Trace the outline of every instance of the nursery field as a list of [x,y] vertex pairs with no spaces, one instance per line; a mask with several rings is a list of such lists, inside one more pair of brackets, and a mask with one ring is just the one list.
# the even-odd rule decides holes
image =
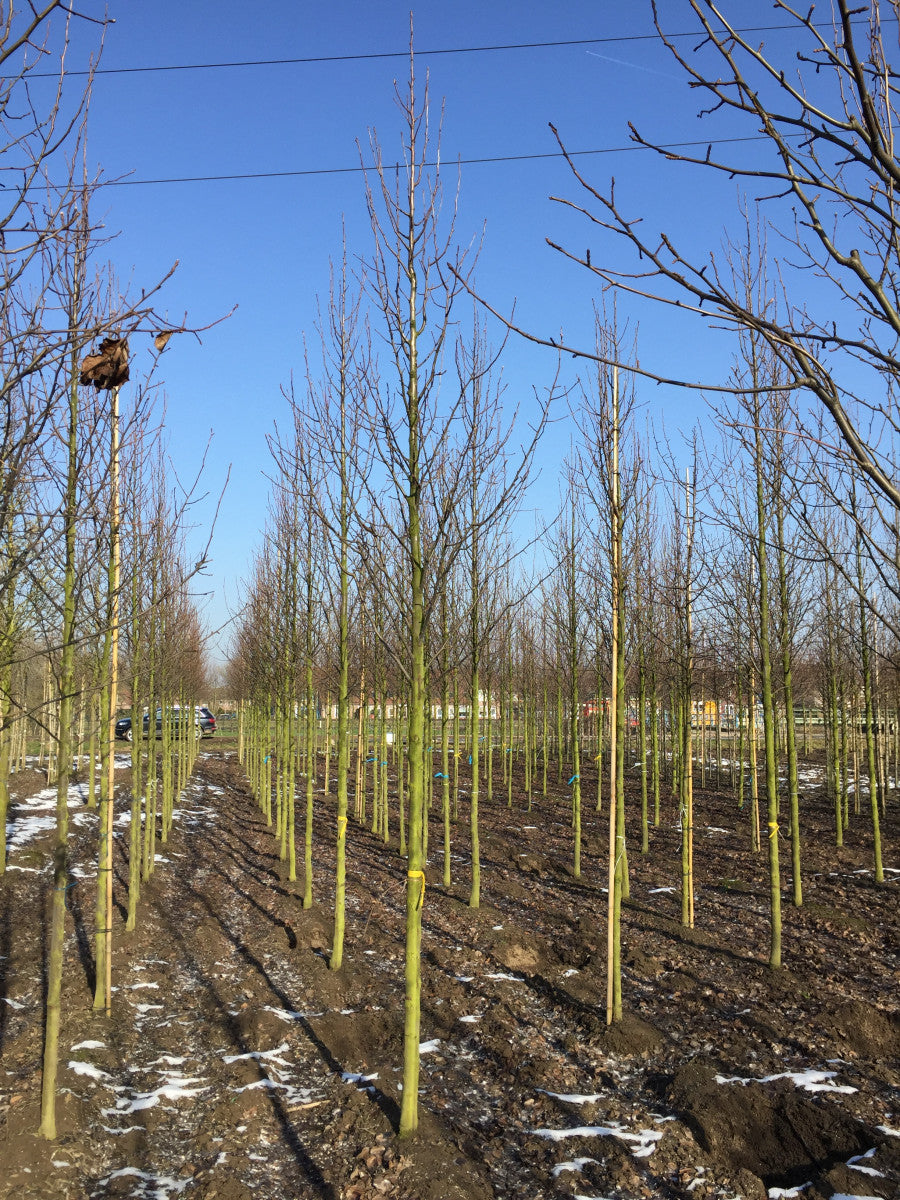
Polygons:
[[[575,1196],[678,1200],[900,1195],[900,819],[892,792],[883,824],[887,883],[875,884],[866,816],[852,817],[844,848],[836,849],[819,766],[803,767],[804,908],[792,908],[787,866],[784,877],[784,969],[768,968],[767,856],[750,852],[748,823],[730,792],[695,791],[696,926],[680,925],[678,830],[674,803],[665,804],[646,856],[630,823],[630,897],[623,906],[623,1021],[605,1025],[606,816],[583,806],[582,877],[573,878],[569,793],[563,779],[529,808],[518,791],[481,798],[482,908],[468,908],[468,812],[464,791],[453,831],[453,885],[441,886],[441,828],[434,810],[424,906],[421,1122],[414,1139],[396,1137],[402,1047],[405,866],[397,851],[350,818],[348,837],[348,922],[343,969],[329,971],[335,828],[333,801],[319,795],[315,827],[315,907],[301,909],[302,879],[292,884],[233,750],[223,743],[204,746],[151,879],[143,886],[137,931],[124,933],[125,860],[118,857],[112,1017],[91,1014],[96,817],[74,788],[57,1142],[37,1138],[52,804],[36,771],[15,776],[9,869],[0,882],[0,1198],[36,1200],[130,1197],[146,1200],[283,1200],[287,1198],[467,1200]],[[116,802],[119,855],[128,839],[128,776],[123,755]]]

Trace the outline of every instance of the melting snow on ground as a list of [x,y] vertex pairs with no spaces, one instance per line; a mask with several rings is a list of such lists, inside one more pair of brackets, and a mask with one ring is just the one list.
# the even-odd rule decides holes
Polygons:
[[298,1086],[291,1079],[291,1065],[283,1055],[290,1050],[289,1046],[286,1042],[268,1051],[253,1051],[240,1054],[222,1056],[222,1060],[227,1066],[239,1062],[255,1062],[260,1072],[260,1079],[230,1089],[236,1093],[260,1089],[280,1092],[289,1107],[293,1105],[306,1105],[310,1103],[312,1095],[312,1089]]
[[138,1180],[138,1189],[130,1194],[138,1200],[166,1200],[170,1197],[180,1195],[194,1180],[190,1177],[180,1180],[171,1176],[159,1175],[132,1167],[125,1167],[114,1171],[100,1180],[100,1185],[105,1186],[115,1179],[132,1177]]
[[634,1157],[650,1157],[656,1148],[656,1144],[663,1136],[662,1131],[648,1130],[630,1131],[618,1123],[607,1126],[581,1126],[558,1130],[544,1128],[531,1131],[536,1136],[556,1141],[572,1137],[612,1136],[633,1145],[631,1152]]
[[870,1166],[863,1165],[863,1161],[874,1156],[877,1148],[874,1147],[863,1154],[855,1156],[849,1159],[846,1164],[849,1168],[874,1177],[884,1177],[883,1173],[875,1168]]
[[208,1085],[202,1085],[202,1077],[187,1075],[176,1069],[161,1070],[157,1069],[156,1073],[162,1075],[162,1080],[158,1087],[144,1092],[136,1092],[127,1087],[117,1087],[115,1091],[125,1093],[116,1102],[115,1108],[102,1110],[105,1116],[123,1116],[155,1107],[163,1101],[176,1101],[182,1099],[190,1099],[210,1089]]
[[[163,1078],[158,1086],[144,1091],[136,1091],[129,1086],[114,1085],[112,1075],[93,1064],[80,1060],[70,1060],[67,1065],[74,1074],[88,1079],[113,1091],[117,1096],[114,1107],[101,1110],[105,1117],[125,1116],[155,1107],[165,1101],[172,1102],[183,1099],[190,1099],[208,1090],[201,1077],[188,1075],[177,1068],[186,1060],[169,1056],[164,1056],[148,1067],[138,1069],[144,1072],[152,1072]],[[87,1041],[72,1047],[76,1050],[103,1048],[103,1042]],[[156,1191],[135,1194],[165,1197],[169,1193]],[[119,1134],[129,1130],[110,1128],[108,1132]]]
[[[6,831],[8,853],[13,853],[45,833],[54,831],[56,827],[56,787],[45,789],[28,799],[11,802]],[[75,786],[68,789],[68,807],[80,810],[73,819],[79,824],[96,819],[96,810],[84,810],[84,799],[80,787]]]
[[803,785],[812,786],[818,786],[824,783],[825,775],[824,769],[820,767],[815,767],[798,771],[798,782]]
[[264,1060],[274,1062],[285,1067],[290,1065],[281,1057],[290,1048],[286,1042],[269,1051],[254,1051],[231,1055],[223,1055],[223,1061],[227,1066],[239,1061],[254,1060],[258,1062]]
[[830,1083],[837,1073],[810,1069],[804,1071],[778,1073],[756,1079],[745,1077],[728,1077],[716,1074],[716,1082],[722,1084],[733,1084],[766,1083],[784,1079],[792,1081],[796,1087],[812,1092],[828,1092],[848,1094],[854,1094],[858,1089],[853,1086]]
[[554,1178],[565,1172],[581,1172],[585,1165],[599,1162],[595,1159],[590,1157],[581,1157],[573,1160],[562,1162],[556,1165],[552,1169],[552,1174]]
[[291,1022],[304,1020],[310,1017],[320,1017],[325,1014],[321,1012],[311,1013],[292,1010],[265,1005],[262,1009],[273,1013],[286,1022]]
[[78,1075],[94,1079],[99,1082],[104,1082],[112,1078],[108,1073],[92,1064],[85,1062],[71,1059],[68,1063],[68,1068]]

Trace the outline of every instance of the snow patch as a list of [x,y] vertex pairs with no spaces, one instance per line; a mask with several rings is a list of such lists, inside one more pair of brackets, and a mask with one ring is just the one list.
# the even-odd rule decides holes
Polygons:
[[874,1147],[863,1154],[855,1156],[850,1159],[846,1162],[847,1167],[873,1177],[884,1177],[883,1173],[873,1167],[862,1165],[863,1160],[871,1158],[876,1152],[877,1148]]
[[575,1104],[581,1104],[594,1103],[603,1098],[601,1094],[565,1094],[555,1093],[538,1087],[537,1091],[551,1098],[564,1102]]
[[595,1159],[590,1157],[580,1157],[573,1160],[562,1162],[556,1165],[552,1169],[552,1174],[554,1178],[565,1172],[581,1172],[584,1166],[590,1164],[599,1162]]
[[663,1136],[662,1131],[650,1130],[641,1130],[634,1133],[617,1124],[609,1126],[580,1126],[560,1130],[546,1129],[536,1129],[531,1132],[536,1136],[558,1142],[571,1137],[616,1137],[623,1141],[635,1144],[630,1153],[635,1157],[648,1157],[653,1154],[657,1143]]
[[[6,829],[7,849],[9,854],[19,850],[45,833],[54,831],[56,827],[56,787],[45,789],[28,799],[10,802]],[[82,810],[83,801],[78,787],[73,787],[68,790],[68,807]]]
[[142,1200],[165,1200],[169,1197],[181,1194],[193,1181],[192,1177],[179,1180],[171,1176],[159,1175],[133,1167],[125,1167],[114,1171],[98,1181],[102,1187],[117,1178],[136,1177],[139,1181],[139,1190],[131,1195]]
[[858,1091],[856,1087],[828,1082],[835,1077],[836,1073],[809,1069],[804,1071],[778,1073],[756,1079],[744,1077],[728,1077],[720,1075],[714,1076],[718,1084],[739,1084],[744,1085],[755,1082],[766,1083],[784,1079],[792,1081],[796,1087],[812,1092],[828,1092],[846,1094],[852,1094]]
[[281,1019],[285,1021],[298,1021],[306,1019],[309,1017],[320,1017],[324,1015],[324,1012],[310,1013],[274,1007],[269,1005],[264,1005],[262,1011],[268,1011],[273,1013]]
[[290,1049],[288,1043],[284,1043],[269,1051],[256,1051],[233,1055],[223,1055],[223,1061],[227,1066],[238,1061],[253,1060],[258,1062],[270,1060],[286,1067],[290,1066],[281,1056]]
[[90,1063],[84,1062],[77,1060],[70,1060],[67,1065],[75,1074],[93,1079],[100,1082],[113,1078],[108,1073]]
[[155,1107],[163,1100],[174,1101],[193,1098],[209,1090],[209,1085],[202,1085],[201,1077],[185,1075],[179,1071],[173,1070],[167,1073],[163,1072],[163,1080],[155,1090],[144,1092],[131,1092],[129,1088],[119,1087],[114,1090],[128,1094],[116,1100],[116,1108],[103,1110],[103,1115],[110,1116],[118,1115],[123,1116]]

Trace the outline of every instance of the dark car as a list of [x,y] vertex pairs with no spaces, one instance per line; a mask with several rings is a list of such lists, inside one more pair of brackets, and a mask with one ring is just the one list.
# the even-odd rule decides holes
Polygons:
[[[115,738],[119,740],[133,741],[132,720],[130,716],[118,718],[115,727]],[[144,735],[146,735],[148,720],[147,713],[144,716]]]
[[[195,706],[193,714],[193,725],[198,737],[212,736],[216,730],[216,719],[210,709],[204,706]],[[116,720],[115,735],[116,739],[133,741],[132,721],[130,715]],[[176,733],[180,730],[182,711],[178,705],[168,710],[171,730]],[[159,707],[156,711],[156,736],[159,737],[162,731],[163,713]],[[145,711],[143,715],[142,736],[147,738],[149,729],[149,714]]]
[[216,718],[209,708],[204,706],[198,706],[196,711],[199,719],[199,723],[201,731],[201,736],[212,736],[216,731]]

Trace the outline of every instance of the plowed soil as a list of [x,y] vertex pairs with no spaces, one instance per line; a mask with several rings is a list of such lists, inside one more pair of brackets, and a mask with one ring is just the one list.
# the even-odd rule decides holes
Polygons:
[[[835,848],[829,804],[815,781],[804,789],[804,906],[790,905],[788,842],[783,841],[784,968],[769,968],[767,855],[751,852],[747,820],[729,791],[698,790],[695,799],[696,928],[680,924],[678,815],[670,801],[642,856],[633,798],[629,800],[630,896],[623,909],[623,1020],[606,1025],[606,817],[585,800],[581,878],[572,876],[571,795],[563,779],[531,804],[497,780],[493,800],[482,799],[482,907],[470,909],[467,793],[453,827],[453,885],[441,885],[441,825],[434,808],[424,912],[420,1132],[410,1140],[396,1137],[402,1058],[405,868],[394,837],[388,845],[351,818],[348,834],[348,927],[343,969],[330,971],[335,824],[332,798],[316,796],[314,908],[302,910],[302,880],[292,883],[232,749],[206,743],[141,899],[138,930],[124,933],[125,857],[118,858],[112,1017],[92,1014],[96,816],[74,808],[57,1142],[38,1139],[46,923],[50,893],[49,831],[15,850],[0,885],[0,1198],[37,1200],[119,1197],[239,1200],[414,1198],[429,1200],[579,1196],[687,1200],[794,1195],[900,1197],[900,870],[875,884],[868,819],[853,815],[843,849]],[[884,827],[886,866],[900,868],[897,798],[891,792]],[[118,854],[127,844],[128,775],[122,771],[117,790]],[[25,814],[24,798],[44,785],[21,775],[10,828]]]

